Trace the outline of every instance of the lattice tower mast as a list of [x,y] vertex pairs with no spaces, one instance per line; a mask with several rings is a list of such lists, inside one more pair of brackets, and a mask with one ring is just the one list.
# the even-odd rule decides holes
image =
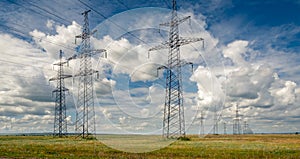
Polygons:
[[90,32],[88,14],[91,10],[86,11],[81,14],[84,16],[84,22],[82,34],[75,37],[76,38],[81,38],[80,51],[78,55],[74,55],[73,57],[69,58],[69,60],[76,58],[80,58],[80,64],[79,73],[74,76],[79,77],[78,88],[77,104],[76,121],[76,126],[75,130],[81,137],[85,138],[92,135],[96,132],[95,123],[94,99],[94,92],[93,79],[94,81],[93,75],[99,72],[92,69],[92,56],[102,52],[106,52],[103,49],[99,50],[92,50],[90,44],[90,36],[97,31]]
[[218,134],[218,121],[217,110],[217,106],[215,106],[214,109],[214,121],[213,130],[213,134]]
[[247,134],[248,126],[247,121],[244,121],[243,130],[243,134]]
[[62,58],[63,54],[62,50],[60,50],[59,57],[60,61],[54,64],[54,66],[58,66],[57,76],[53,78],[49,79],[49,81],[57,81],[56,89],[53,92],[51,92],[56,94],[55,103],[55,109],[54,128],[54,135],[57,136],[62,137],[66,135],[67,133],[67,129],[66,102],[66,92],[69,90],[65,87],[64,80],[65,78],[69,78],[73,76],[64,74],[64,67],[63,65],[67,63],[67,61],[63,61]]
[[179,24],[191,18],[190,16],[179,19],[177,13],[177,9],[176,0],[173,0],[172,14],[171,21],[159,25],[161,26],[165,26],[169,27],[169,37],[168,41],[167,41],[162,44],[149,49],[149,53],[151,51],[163,49],[169,49],[168,59],[167,66],[162,66],[157,69],[166,69],[166,90],[164,111],[163,120],[163,136],[167,138],[176,138],[181,136],[185,136],[185,124],[184,117],[183,100],[182,85],[182,81],[181,66],[188,64],[193,64],[190,62],[183,62],[180,58],[180,46],[199,41],[203,41],[203,38],[187,38],[187,39],[179,37]]
[[224,133],[225,134],[227,134],[227,129],[226,122],[223,123],[224,129],[223,127]]
[[201,114],[200,119],[200,136],[203,135],[204,135],[204,114],[202,110],[201,112],[200,116]]
[[236,106],[235,117],[233,123],[233,134],[241,134],[241,130],[240,121],[239,108],[237,104]]

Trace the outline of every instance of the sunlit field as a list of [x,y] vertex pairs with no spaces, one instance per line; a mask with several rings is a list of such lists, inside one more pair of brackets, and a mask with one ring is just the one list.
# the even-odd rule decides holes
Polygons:
[[[300,158],[300,135],[209,135],[204,138],[200,138],[197,136],[188,136],[191,141],[186,141],[178,140],[172,143],[168,146],[164,148],[150,152],[142,153],[132,153],[119,151],[111,148],[103,144],[98,140],[92,140],[80,139],[73,137],[60,138],[49,136],[0,136],[0,158],[244,158],[294,158]],[[130,145],[133,143],[126,142],[123,138],[120,142],[122,148],[126,148],[126,144]],[[141,136],[137,138],[141,142],[142,140]],[[150,146],[153,143],[149,143]]]

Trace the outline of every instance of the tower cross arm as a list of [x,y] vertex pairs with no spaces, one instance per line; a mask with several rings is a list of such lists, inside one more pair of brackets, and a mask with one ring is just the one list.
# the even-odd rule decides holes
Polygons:
[[160,65],[157,69],[157,78],[159,75],[159,70],[164,69],[168,69],[168,67],[163,65],[161,67]]
[[148,50],[148,58],[150,58],[150,52],[153,51],[165,49],[168,49],[169,47],[169,42],[167,41],[159,45],[153,47]]
[[89,37],[97,32],[97,30],[93,30],[92,32],[88,33],[83,33],[79,35],[76,35],[75,38],[75,44],[77,44],[77,39],[84,39],[89,38]]
[[[107,58],[107,53],[105,49],[98,49],[94,50],[90,50],[86,51],[91,55],[89,56],[93,56],[99,54],[104,53],[105,58]],[[68,58],[67,61],[69,61],[75,59],[80,58],[80,55],[74,54],[74,55]]]
[[148,50],[149,51],[154,51],[158,50],[167,49],[169,48],[169,42],[167,42],[169,41],[165,42],[159,45],[153,47]]
[[69,61],[73,59],[76,59],[77,57],[77,55],[75,53],[74,55],[68,58],[67,61]]
[[202,41],[204,46],[204,39],[202,38],[184,38],[180,37],[179,40],[178,44],[181,46],[183,45],[187,45],[188,44],[197,42]]
[[55,63],[53,65],[61,66],[67,63],[69,61],[63,61]]
[[91,56],[103,53],[105,54],[105,58],[107,58],[107,53],[105,49],[98,49],[94,50],[90,50],[91,54]]
[[73,76],[71,75],[61,75],[61,77],[54,77],[49,79],[49,81],[59,80],[60,79],[71,78]]
[[165,26],[169,27],[178,25],[183,22],[191,18],[191,16],[186,16],[188,17],[185,17],[181,19],[176,19],[172,21],[160,24],[160,26]]
[[187,65],[191,65],[192,71],[190,72],[194,72],[194,64],[191,62],[189,62],[185,60],[181,60],[180,62],[180,66],[183,67]]
[[65,87],[62,87],[60,91],[60,89],[53,90],[52,93],[56,93],[61,91],[65,91],[65,92],[69,91],[69,89]]

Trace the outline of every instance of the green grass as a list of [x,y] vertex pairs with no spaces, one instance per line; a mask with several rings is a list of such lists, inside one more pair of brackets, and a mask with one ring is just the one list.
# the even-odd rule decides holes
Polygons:
[[[190,140],[188,141],[179,140],[172,143],[166,147],[155,151],[143,153],[132,153],[119,151],[106,146],[99,141],[91,140],[77,139],[73,137],[63,138],[56,138],[48,136],[0,136],[0,158],[138,158],[136,159],[145,158],[221,158],[225,159],[230,158],[241,158],[245,159],[249,158],[280,158],[295,159],[300,158],[300,135],[229,135],[210,135],[203,138],[199,138],[196,136],[188,136]],[[126,148],[126,143],[133,138],[133,136],[122,136],[128,138],[128,141],[119,138],[118,144],[124,144],[122,148]],[[138,136],[134,141],[144,141],[143,136]],[[152,143],[147,140],[144,142],[149,142],[150,147]],[[107,136],[106,141],[112,136]],[[112,140],[112,142],[116,142],[116,140]],[[103,140],[104,136],[100,139]]]

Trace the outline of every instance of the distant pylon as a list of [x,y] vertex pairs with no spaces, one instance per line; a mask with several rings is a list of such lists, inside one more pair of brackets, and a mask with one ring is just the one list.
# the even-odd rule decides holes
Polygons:
[[163,49],[169,49],[168,62],[166,66],[162,66],[157,69],[166,69],[167,73],[166,78],[166,90],[164,111],[163,120],[163,136],[167,138],[176,138],[181,136],[185,136],[185,125],[184,116],[183,99],[182,84],[182,80],[181,67],[188,64],[193,64],[190,62],[183,62],[180,58],[180,46],[199,41],[203,41],[203,38],[191,38],[185,39],[179,36],[179,24],[189,19],[190,16],[180,19],[177,14],[177,9],[176,0],[173,0],[172,14],[171,21],[159,25],[164,26],[170,27],[169,36],[169,40],[162,44],[149,49],[149,53],[151,51]]
[[88,14],[91,10],[86,11],[81,14],[84,16],[84,22],[82,34],[75,37],[75,39],[79,37],[82,41],[81,42],[79,54],[69,58],[69,60],[77,58],[80,59],[80,65],[79,72],[73,76],[80,78],[78,79],[78,92],[76,108],[76,125],[75,130],[81,137],[85,138],[96,133],[95,122],[94,99],[94,88],[93,84],[94,80],[93,75],[99,72],[92,69],[92,56],[106,51],[104,49],[96,50],[92,50],[90,44],[90,39],[91,35],[97,31],[90,32],[89,25]]
[[243,126],[243,134],[247,134],[247,130],[248,126],[247,121],[244,121]]
[[246,122],[248,121],[244,121],[243,132],[243,134],[253,134],[253,132],[249,126],[250,125]]
[[63,61],[62,58],[63,54],[62,50],[60,50],[59,57],[60,61],[54,64],[55,66],[59,66],[56,77],[49,79],[49,81],[53,81],[55,80],[57,81],[57,85],[55,90],[52,92],[56,94],[55,105],[55,109],[54,128],[54,135],[57,136],[61,137],[66,135],[67,133],[67,128],[66,109],[66,101],[65,96],[66,98],[66,92],[69,90],[65,87],[64,83],[64,79],[72,77],[71,75],[66,75],[64,74],[63,65],[67,63],[67,61]]
[[213,134],[216,134],[214,135],[218,134],[218,122],[217,109],[215,105],[214,110],[214,121],[213,130]]
[[240,121],[241,119],[240,118],[238,105],[236,105],[235,118],[233,120],[233,134],[241,134],[241,130]]
[[223,131],[224,129],[224,133],[222,134],[227,134],[227,130],[226,123],[224,120],[223,127],[224,125]]
[[201,114],[200,119],[200,136],[203,136],[204,134],[204,114],[202,110],[201,112],[200,116]]

